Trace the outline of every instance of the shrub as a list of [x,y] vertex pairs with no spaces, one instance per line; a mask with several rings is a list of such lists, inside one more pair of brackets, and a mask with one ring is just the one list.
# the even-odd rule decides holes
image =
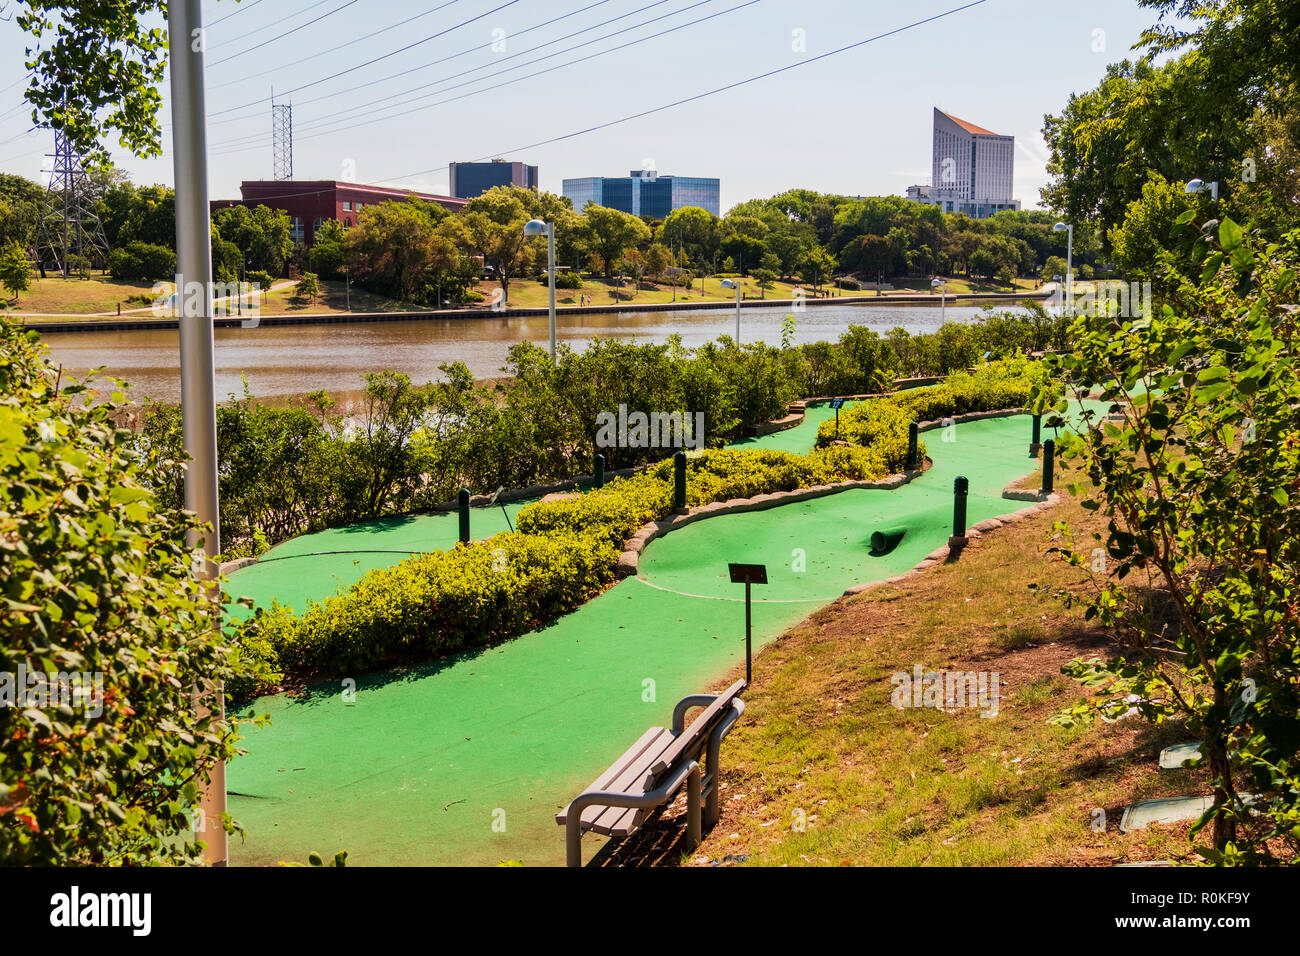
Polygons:
[[[556,289],[574,290],[583,288],[584,283],[581,274],[575,271],[557,271],[555,278]],[[548,277],[546,273],[542,273],[537,281],[544,286],[548,286]]]
[[107,261],[107,270],[113,278],[124,281],[155,281],[174,278],[176,270],[176,256],[174,251],[166,247],[138,241],[134,241],[111,251]]
[[[0,707],[0,858],[9,865],[113,865],[196,862],[202,849],[193,839],[191,813],[216,761],[234,756],[235,722],[197,716],[190,691],[202,682],[241,680],[228,640],[218,631],[219,607],[205,597],[206,585],[194,577],[186,534],[197,527],[193,515],[161,505],[151,490],[164,471],[158,453],[131,447],[130,434],[114,426],[122,398],[91,406],[81,383],[55,388],[57,375],[36,347],[37,333],[23,333],[0,317],[0,596],[0,688],[27,703]],[[78,673],[101,683],[89,700],[28,698],[33,675]],[[21,667],[29,678],[20,685],[15,678]],[[57,691],[60,683],[36,684]]]
[[274,648],[278,665],[297,673],[353,673],[487,645],[521,634],[579,606],[611,580],[618,553],[613,545],[590,536],[562,533],[538,535],[515,531],[448,550],[414,557],[392,567],[374,570],[343,593],[310,604],[300,616],[278,606],[257,614],[241,625],[241,644],[254,640],[259,648]]

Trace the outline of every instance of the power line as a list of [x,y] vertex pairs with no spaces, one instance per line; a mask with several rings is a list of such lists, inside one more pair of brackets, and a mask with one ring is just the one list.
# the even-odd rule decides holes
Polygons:
[[[393,51],[322,78],[282,92],[280,96],[287,96],[350,73],[418,46],[489,16],[516,3],[520,0],[508,0],[499,6]],[[209,117],[220,115],[265,102],[270,97],[266,97],[249,104],[209,113]]]
[[275,42],[329,17],[354,4],[358,0],[345,0],[347,1],[308,22],[252,46],[239,51],[205,66],[205,68],[214,68],[233,59]]
[[207,24],[207,29],[215,26],[235,16],[239,13],[258,5],[263,0],[249,0],[249,2],[238,2],[235,10],[225,16],[212,21]]
[[[943,12],[809,58],[665,104],[582,129],[507,150],[497,150],[472,161],[483,161],[496,156],[517,153],[574,138],[661,112],[784,73],[861,47],[876,41],[906,32],[983,4],[986,0],[973,1]],[[448,170],[447,165],[418,171],[378,181],[391,183]]]
[[[636,45],[754,5],[762,0],[749,0],[743,3],[600,51],[489,86],[432,103],[356,122],[343,115],[332,116],[306,124],[307,128],[314,129],[323,122],[328,123],[344,120],[342,125],[321,129],[299,139],[311,139],[380,122],[443,105],[483,93],[488,92]],[[699,0],[694,4],[615,32],[498,72],[495,75],[522,68],[572,51],[703,5],[714,0]],[[405,102],[415,102],[492,77],[481,77],[421,96]],[[235,140],[223,154],[244,151]],[[372,103],[369,107],[355,108],[347,112],[372,112],[374,107]]]
[[[408,75],[469,54],[492,45],[493,41],[476,44],[454,54],[350,87],[345,93],[353,93],[400,76]],[[596,0],[587,5],[528,27],[513,34],[516,37],[556,23],[611,1],[609,0]],[[657,0],[653,3],[556,39],[532,48],[535,50],[619,20],[653,6],[662,5],[670,0]],[[298,105],[302,106],[328,99],[332,99],[342,94],[336,92],[323,94],[299,101]],[[208,124],[212,127],[242,120],[247,117],[230,117]],[[258,103],[232,108],[236,110],[256,107]],[[394,95],[401,95],[412,90],[407,90]],[[232,112],[228,108],[221,113]],[[242,137],[239,139],[248,139],[253,137]],[[481,66],[475,69],[485,68]]]
[[352,45],[359,43],[437,12],[460,1],[458,0],[449,0],[446,3],[365,35],[291,62],[283,64],[257,73],[247,74],[223,83],[208,85],[209,91],[240,83],[301,64],[338,51]]

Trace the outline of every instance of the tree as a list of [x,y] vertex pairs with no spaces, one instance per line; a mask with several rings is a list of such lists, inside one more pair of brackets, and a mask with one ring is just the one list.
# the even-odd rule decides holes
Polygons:
[[320,292],[318,277],[314,272],[304,272],[296,284],[294,292],[296,299],[309,299],[314,303]]
[[866,235],[860,240],[857,261],[858,271],[873,281],[887,274],[894,257],[894,252],[885,238],[878,235]]
[[722,239],[721,220],[705,209],[698,207],[682,207],[669,213],[656,235],[657,240],[685,255],[687,263],[713,263],[717,257]]
[[673,255],[666,245],[658,241],[650,244],[645,253],[645,268],[646,274],[656,281],[662,279],[673,265]]
[[15,241],[10,238],[0,249],[0,285],[6,289],[15,303],[20,293],[28,291],[31,283],[32,267],[22,247]]
[[357,225],[346,232],[347,260],[354,276],[385,294],[409,301],[423,288],[427,273],[442,248],[449,244],[423,209],[409,202],[388,201],[365,207],[358,216]]
[[235,244],[244,256],[250,270],[265,271],[274,276],[281,275],[293,250],[290,218],[286,212],[271,209],[264,205],[250,208],[241,204],[215,211],[212,220],[221,238]]
[[533,216],[525,202],[535,198],[531,191],[512,187],[494,187],[469,201],[461,214],[449,221],[448,230],[454,230],[460,244],[474,254],[482,257],[484,264],[492,266],[496,280],[500,282],[503,302],[508,303],[509,282],[534,260],[534,242],[524,235],[524,226]]
[[347,261],[347,231],[338,219],[327,219],[315,230],[313,246],[310,251],[311,269],[324,278],[335,279],[342,277]]
[[996,268],[996,260],[993,254],[986,247],[979,247],[971,254],[969,259],[968,274],[974,278],[987,278],[991,277]]
[[18,26],[37,41],[29,49],[25,67],[33,74],[25,96],[34,108],[36,125],[63,130],[79,153],[94,164],[108,162],[109,150],[102,140],[104,132],[116,130],[121,143],[136,156],[160,155],[161,148],[158,118],[167,44],[165,28],[144,25],[154,12],[166,14],[165,0],[123,0],[105,5],[53,0],[18,0]]
[[770,269],[760,268],[754,271],[753,275],[761,290],[764,298],[767,290],[773,287],[777,278],[776,272]]
[[1300,598],[1300,445],[1295,436],[1295,409],[1300,406],[1300,374],[1294,349],[1298,320],[1286,307],[1295,300],[1300,259],[1300,230],[1276,244],[1264,244],[1228,219],[1196,225],[1190,209],[1177,222],[1196,238],[1192,256],[1203,265],[1198,282],[1186,282],[1173,269],[1165,281],[1177,290],[1167,307],[1139,317],[1084,316],[1074,322],[1072,353],[1052,358],[1077,396],[1099,390],[1111,413],[1062,438],[1063,460],[1078,463],[1086,506],[1108,518],[1107,530],[1082,543],[1068,533],[1057,553],[1076,567],[1091,569],[1092,594],[1076,595],[1090,618],[1111,630],[1119,652],[1109,660],[1076,661],[1065,670],[1098,691],[1056,718],[1067,725],[1122,713],[1132,705],[1150,722],[1181,719],[1199,740],[1214,792],[1213,804],[1191,833],[1213,822],[1213,846],[1197,851],[1218,864],[1296,862],[1300,855],[1300,620],[1295,611]]
[[612,264],[621,261],[628,251],[651,240],[650,230],[640,218],[616,209],[589,204],[581,215],[583,234],[582,242],[585,249],[601,257],[605,265],[604,276],[607,281],[612,278]]

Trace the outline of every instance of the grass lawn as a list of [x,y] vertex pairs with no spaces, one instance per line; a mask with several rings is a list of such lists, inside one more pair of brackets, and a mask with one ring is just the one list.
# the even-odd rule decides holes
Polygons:
[[32,313],[85,314],[115,312],[120,302],[123,311],[148,307],[152,300],[152,283],[136,282],[120,282],[106,276],[94,276],[88,279],[74,278],[65,279],[51,275],[44,279],[33,277],[31,289],[19,296],[17,302],[0,302],[0,311]]
[[[754,661],[754,684],[744,693],[747,711],[722,748],[722,819],[687,861],[677,839],[684,822],[684,805],[616,850],[609,862],[746,863],[774,865],[1091,865],[1192,858],[1186,824],[1118,834],[1123,807],[1136,800],[1207,792],[1208,770],[1157,770],[1158,750],[1189,738],[1177,723],[1155,728],[1135,718],[1067,732],[1045,721],[1083,691],[1058,670],[1074,657],[1106,656],[1109,644],[1081,615],[1027,590],[1030,583],[1082,589],[1082,574],[1044,556],[1052,523],[1067,518],[1076,530],[1100,527],[1094,516],[1067,497],[1055,509],[992,533],[968,547],[960,560],[836,602],[793,627]],[[893,708],[891,673],[922,669],[998,672],[1002,698],[998,715],[984,719],[977,709]],[[1094,808],[1105,809],[1106,831],[1092,830]]]
[[[556,289],[557,307],[579,304],[579,295],[586,294],[591,305],[636,304],[654,305],[674,302],[672,286],[659,286],[647,281],[636,291],[630,282],[624,282],[621,287],[615,282],[607,283],[602,279],[587,279],[582,289]],[[721,305],[734,304],[736,290],[722,288],[720,279],[708,278],[703,280],[694,280],[690,288],[678,287],[676,297],[677,302],[714,302]],[[545,284],[529,279],[511,280],[509,291],[509,306],[516,308],[543,308],[548,304],[548,290]],[[813,295],[812,286],[789,282],[776,282],[766,292],[766,299],[790,299],[795,288],[803,288],[808,296]],[[764,293],[751,276],[741,280],[743,297],[747,300],[764,298]],[[476,287],[488,304],[500,290],[499,282],[485,281]],[[822,288],[822,294],[849,295],[847,291]]]

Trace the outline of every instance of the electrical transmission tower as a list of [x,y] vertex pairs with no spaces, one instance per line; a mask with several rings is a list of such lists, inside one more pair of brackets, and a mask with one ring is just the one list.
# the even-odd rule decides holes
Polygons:
[[278,181],[293,180],[293,154],[292,107],[288,104],[276,104],[272,102],[273,151],[273,178]]
[[42,221],[43,246],[39,253],[43,261],[46,252],[52,257],[56,269],[67,279],[75,267],[82,268],[87,264],[103,266],[108,254],[108,244],[96,211],[96,205],[99,195],[72,143],[61,130],[55,130],[55,151],[49,155],[53,160],[49,183],[45,194]]

